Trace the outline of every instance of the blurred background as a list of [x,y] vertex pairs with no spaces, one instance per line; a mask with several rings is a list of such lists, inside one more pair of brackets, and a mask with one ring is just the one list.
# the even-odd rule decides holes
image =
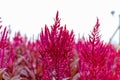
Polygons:
[[[109,42],[111,38],[111,43],[115,44],[119,44],[119,23],[120,5],[120,0],[0,0],[0,17],[1,17],[3,22],[2,24],[11,28],[11,37],[13,37],[15,33],[16,32],[20,31],[23,36],[26,34],[27,35],[29,39],[33,37],[36,38],[40,32],[43,27],[47,24],[49,28],[54,22],[54,18],[56,14],[57,11],[59,11],[59,16],[61,19],[61,25],[63,25],[63,27],[66,23],[68,31],[69,30],[74,30],[76,40],[84,35],[86,38],[94,26],[97,20],[97,16],[99,18],[100,24],[100,28],[101,40],[103,40],[105,42]],[[112,36],[115,31],[117,32],[115,34],[112,38]],[[115,30],[118,29],[118,31]]]

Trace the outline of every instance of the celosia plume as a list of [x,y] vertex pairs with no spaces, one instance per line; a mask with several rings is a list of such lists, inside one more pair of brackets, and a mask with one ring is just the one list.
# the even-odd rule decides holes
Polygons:
[[[80,77],[81,80],[106,80],[107,76],[108,73],[105,71],[109,70],[108,71],[111,69],[108,69],[108,58],[111,53],[109,50],[111,49],[111,46],[107,45],[109,44],[104,44],[103,41],[100,41],[99,28],[100,25],[99,22],[98,18],[95,26],[95,28],[94,26],[92,33],[91,31],[91,35],[89,35],[89,40],[82,39],[78,41],[77,48],[77,49],[79,53],[80,62],[79,66],[80,64],[79,68],[79,72],[81,76]],[[112,62],[110,63],[113,63],[113,59]]]
[[70,77],[70,71],[71,73],[70,67],[70,63],[73,55],[72,48],[73,50],[74,40],[74,36],[73,31],[69,32],[66,28],[66,24],[63,28],[63,26],[60,26],[60,20],[58,16],[58,12],[57,12],[55,20],[55,23],[51,26],[51,30],[49,30],[46,24],[43,32],[43,28],[40,34],[40,50],[41,48],[40,52],[44,68],[43,66],[43,73],[44,71],[43,77],[45,77],[50,80],[52,80],[54,78],[57,80],[61,80],[61,79]]

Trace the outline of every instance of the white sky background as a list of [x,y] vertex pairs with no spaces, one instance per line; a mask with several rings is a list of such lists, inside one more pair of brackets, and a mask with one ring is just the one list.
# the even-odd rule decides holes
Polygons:
[[[100,22],[100,34],[102,34],[102,40],[105,40],[103,41],[108,42],[113,33],[118,26],[119,24],[119,20],[118,16],[120,13],[120,0],[0,0],[0,16],[2,17],[3,25],[5,26],[11,25],[12,35],[12,36],[16,33],[14,32],[20,31],[22,35],[27,34],[28,38],[32,37],[34,33],[35,37],[40,33],[41,29],[41,27],[44,27],[46,23],[49,27],[54,23],[54,20],[57,10],[59,11],[59,16],[61,19],[61,25],[67,24],[67,29],[72,30],[73,28],[75,35],[76,40],[78,37],[78,33],[80,33],[80,36],[84,35],[84,36],[88,37],[87,36],[93,28],[96,22],[96,17],[98,17]],[[118,43],[118,34],[116,34],[115,39],[114,37],[113,42]],[[113,10],[115,11],[115,15],[113,16],[111,15],[111,11]]]

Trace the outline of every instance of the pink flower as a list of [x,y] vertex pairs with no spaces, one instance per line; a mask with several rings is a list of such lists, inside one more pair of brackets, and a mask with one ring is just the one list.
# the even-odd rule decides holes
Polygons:
[[55,23],[51,26],[51,30],[49,30],[46,24],[43,32],[43,28],[40,34],[40,51],[41,57],[43,64],[43,73],[44,71],[43,77],[45,77],[49,79],[49,80],[53,80],[51,79],[54,78],[57,80],[60,80],[64,78],[70,77],[70,64],[72,57],[73,53],[72,51],[74,43],[74,35],[72,30],[69,34],[69,32],[66,28],[66,24],[63,28],[63,26],[60,26],[60,19],[58,17],[58,12],[57,12],[55,20]]
[[[114,58],[108,59],[109,56],[110,58],[110,54],[112,54],[111,50],[112,52],[113,50],[113,55],[115,55],[114,49],[111,48],[113,47],[108,44],[105,44],[101,41],[100,40],[99,29],[100,23],[99,25],[99,21],[98,18],[95,26],[95,28],[94,26],[92,33],[91,31],[91,35],[89,35],[89,40],[81,39],[79,40],[77,45],[77,49],[79,53],[79,57],[80,61],[79,66],[80,64],[79,68],[79,72],[81,76],[79,77],[83,80],[104,80],[102,79],[106,80],[107,76],[111,70],[112,70],[111,65],[113,66]],[[112,61],[109,63],[107,62]]]
[[[7,63],[5,59],[5,50],[6,52],[5,48],[7,47],[7,39],[8,31],[6,30],[6,26],[3,31],[0,32],[0,68],[3,68],[7,66]],[[0,30],[2,27],[2,25],[0,25]],[[1,21],[0,20],[0,22],[1,22]]]

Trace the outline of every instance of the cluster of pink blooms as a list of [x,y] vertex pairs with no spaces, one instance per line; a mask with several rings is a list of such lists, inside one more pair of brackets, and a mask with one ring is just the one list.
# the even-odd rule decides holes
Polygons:
[[109,43],[105,43],[100,39],[101,37],[99,34],[99,28],[100,24],[98,18],[96,24],[93,29],[89,35],[88,39],[83,37],[84,38],[80,38],[76,43],[74,36],[75,36],[73,31],[71,31],[67,30],[66,25],[62,26],[61,26],[59,17],[58,13],[58,11],[54,20],[54,24],[50,26],[50,30],[46,24],[45,27],[41,29],[39,36],[39,38],[34,41],[32,41],[28,40],[26,36],[24,37],[21,36],[20,32],[16,33],[12,40],[9,39],[9,35],[7,28],[0,25],[0,31],[1,29],[0,36],[0,80],[120,80],[120,50],[116,50],[114,46],[115,45],[113,45]]

